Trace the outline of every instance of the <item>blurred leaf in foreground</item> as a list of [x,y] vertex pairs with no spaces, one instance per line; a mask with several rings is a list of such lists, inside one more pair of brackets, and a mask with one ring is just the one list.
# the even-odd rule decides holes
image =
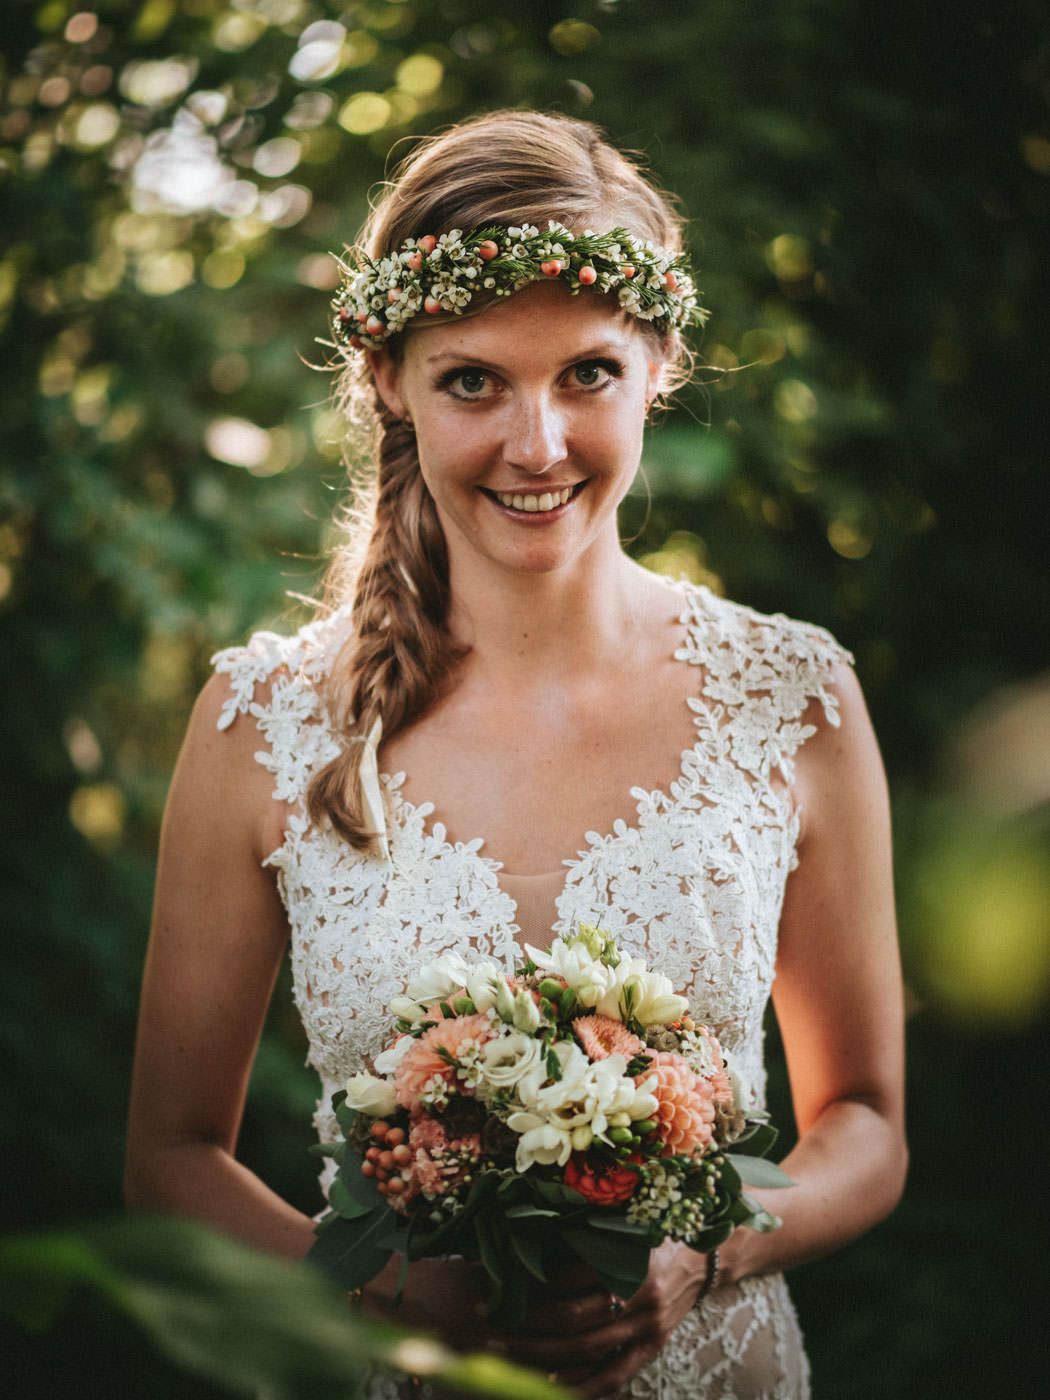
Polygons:
[[0,1312],[30,1330],[52,1330],[78,1285],[94,1290],[108,1305],[137,1322],[169,1360],[239,1395],[285,1400],[308,1395],[313,1400],[357,1395],[370,1362],[434,1379],[463,1393],[504,1397],[508,1400],[567,1400],[567,1392],[489,1355],[459,1356],[436,1341],[353,1315],[341,1291],[315,1270],[241,1245],[203,1226],[180,1220],[139,1218],[108,1220],[74,1230],[9,1237],[0,1244]]

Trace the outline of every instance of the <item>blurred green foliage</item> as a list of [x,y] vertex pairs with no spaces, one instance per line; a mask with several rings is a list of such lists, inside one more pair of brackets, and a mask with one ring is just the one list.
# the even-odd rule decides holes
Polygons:
[[[862,0],[550,1],[514,6],[476,0],[39,0],[5,6],[0,133],[3,472],[0,478],[0,644],[4,658],[6,950],[0,1085],[8,1224],[74,1220],[117,1204],[133,1028],[160,814],[177,747],[210,653],[260,625],[294,627],[319,574],[343,474],[320,359],[332,252],[353,237],[389,155],[407,138],[479,109],[523,103],[597,119],[621,146],[643,150],[683,207],[711,321],[702,348],[708,366],[649,440],[643,481],[624,507],[624,537],[653,567],[689,572],[747,603],[825,623],[854,651],[893,785],[903,946],[910,999],[912,1185],[900,1212],[861,1243],[794,1277],[821,1396],[995,1394],[996,1358],[979,1350],[972,1317],[992,1318],[1020,1388],[1046,1370],[1024,1312],[1046,1270],[1027,1221],[1007,1231],[989,1199],[999,1168],[987,1145],[1018,1134],[1048,1147],[1022,1086],[1045,1050],[1050,987],[1048,773],[1045,324],[1050,187],[1050,22],[1039,0],[862,4]],[[242,1158],[303,1210],[318,1206],[307,1147],[313,1094],[300,1030],[282,981],[260,1053],[240,1147]],[[781,1071],[775,1111],[791,1113]]]

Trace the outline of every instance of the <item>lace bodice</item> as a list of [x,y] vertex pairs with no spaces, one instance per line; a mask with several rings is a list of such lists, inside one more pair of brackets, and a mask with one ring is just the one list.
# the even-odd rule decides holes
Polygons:
[[[691,1015],[713,1026],[763,1106],[762,1024],[774,976],[778,926],[787,876],[796,866],[800,815],[792,784],[795,754],[816,728],[802,718],[816,700],[828,724],[839,724],[833,667],[852,658],[824,629],[720,599],[704,588],[681,582],[681,639],[674,658],[697,668],[696,692],[689,700],[696,736],[668,790],[631,789],[636,811],[605,832],[588,832],[585,847],[567,862],[551,936],[581,921],[608,927],[626,952],[644,957],[689,998]],[[322,1089],[315,1122],[321,1141],[337,1138],[330,1095],[384,1046],[390,1021],[386,1003],[403,989],[421,963],[453,948],[490,957],[510,971],[521,959],[516,901],[500,886],[500,863],[485,856],[483,838],[451,842],[430,801],[415,805],[403,796],[404,773],[380,774],[390,858],[356,851],[331,832],[309,828],[302,805],[308,779],[338,751],[316,684],[326,673],[346,636],[346,610],[285,636],[257,631],[246,645],[217,652],[212,663],[232,681],[218,727],[250,713],[266,743],[255,757],[273,774],[273,798],[293,805],[282,842],[263,862],[274,871],[290,924],[294,992]],[[677,1330],[664,1352],[631,1383],[630,1396],[775,1397],[786,1400],[808,1393],[794,1314],[781,1277],[764,1276],[717,1292]],[[685,1352],[677,1341],[700,1318],[704,1325]],[[740,1367],[765,1357],[750,1388]],[[262,682],[270,682],[268,696],[255,698]],[[332,1165],[321,1174],[327,1190]]]

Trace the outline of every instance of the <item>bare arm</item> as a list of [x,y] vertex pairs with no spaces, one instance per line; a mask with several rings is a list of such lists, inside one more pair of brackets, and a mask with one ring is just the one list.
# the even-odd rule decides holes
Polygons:
[[262,856],[278,842],[273,836],[280,809],[270,799],[270,776],[253,758],[261,740],[254,722],[240,718],[224,733],[215,729],[220,709],[230,690],[226,678],[217,674],[206,683],[195,705],[171,785],[162,827],[152,923],[142,989],[129,1116],[124,1193],[130,1208],[189,1214],[245,1241],[283,1255],[303,1257],[313,1241],[312,1221],[269,1189],[234,1157],[251,1067],[288,935],[286,916],[270,874],[259,866]]
[[826,1253],[854,1239],[887,1215],[900,1199],[908,1164],[904,1130],[903,1000],[894,911],[889,806],[883,767],[860,688],[850,668],[841,666],[834,677],[841,700],[841,728],[823,724],[799,754],[797,777],[803,817],[799,867],[789,879],[782,916],[773,1000],[784,1044],[800,1141],[782,1164],[797,1186],[753,1194],[784,1221],[781,1229],[768,1235],[738,1230],[720,1252],[726,1279],[780,1270]]

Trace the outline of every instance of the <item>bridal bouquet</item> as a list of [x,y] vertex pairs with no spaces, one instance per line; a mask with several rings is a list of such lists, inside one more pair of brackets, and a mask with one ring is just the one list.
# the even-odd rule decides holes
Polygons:
[[480,1260],[494,1281],[492,1317],[511,1328],[524,1317],[530,1286],[571,1255],[587,1262],[610,1291],[628,1298],[647,1277],[649,1251],[668,1237],[705,1252],[724,1241],[737,1225],[768,1231],[781,1223],[745,1194],[744,1185],[789,1186],[791,1179],[763,1157],[777,1137],[765,1114],[750,1109],[748,1090],[709,1029],[694,1022],[668,979],[619,951],[610,933],[584,925],[542,951],[526,945],[528,961],[510,978],[492,962],[446,954],[436,960],[389,1006],[396,1023],[390,1045],[373,1061],[377,1074],[356,1073],[333,1102],[343,1141],[314,1148],[339,1164],[311,1256],[349,1289],[365,1284],[399,1251],[405,1268],[412,1260],[453,1255]]

